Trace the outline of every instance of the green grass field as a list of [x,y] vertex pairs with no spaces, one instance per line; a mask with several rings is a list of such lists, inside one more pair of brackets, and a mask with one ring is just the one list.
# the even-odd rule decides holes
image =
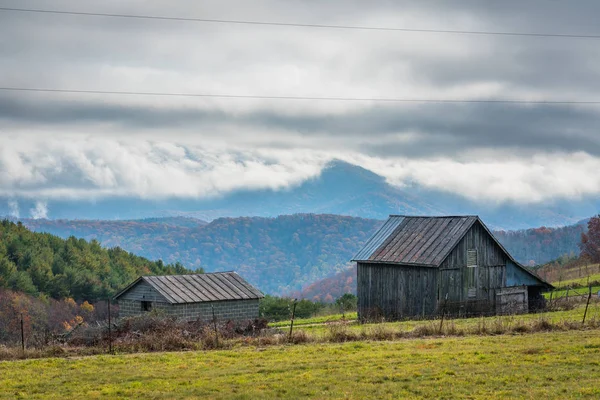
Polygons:
[[[572,289],[556,290],[552,292],[552,299],[556,299],[566,297],[568,292],[569,297],[586,295],[590,292],[588,287],[584,287],[582,288]],[[596,297],[600,290],[600,286],[592,286],[592,295]],[[550,293],[544,293],[544,297],[547,299],[550,299]]]
[[[444,323],[444,327],[452,326],[457,330],[462,330],[467,334],[471,331],[480,331],[482,326],[486,326],[491,330],[498,325],[515,325],[521,323],[530,323],[536,320],[545,319],[553,323],[559,323],[565,321],[581,321],[585,310],[584,305],[580,305],[571,310],[540,313],[505,316],[495,316],[475,318],[451,319],[447,319]],[[416,328],[431,325],[438,327],[440,323],[439,320],[407,320],[407,321],[364,324],[350,323],[347,328],[349,331],[359,332],[364,330],[369,331],[381,329],[389,329],[399,331],[411,331]],[[302,330],[316,337],[327,335],[330,328],[327,323],[316,323],[313,319],[307,320],[296,320],[294,324],[294,331]],[[587,320],[600,319],[600,303],[596,301],[590,304],[587,314]],[[330,323],[340,319],[341,316],[330,316]],[[289,329],[289,321],[286,325],[278,325],[283,330]],[[312,321],[309,323],[304,323],[304,321]]]
[[97,356],[67,359],[63,358],[0,362],[0,398],[65,399],[128,398],[172,399],[217,398],[254,399],[267,398],[455,398],[486,399],[542,398],[546,399],[583,398],[595,399],[600,397],[600,336],[597,330],[518,335],[404,340],[392,342],[353,342],[341,344],[313,344],[289,346],[275,346],[262,349],[247,347],[220,351]]
[[598,274],[592,274],[588,276],[585,277],[566,280],[564,281],[554,282],[553,285],[557,287],[566,287],[566,286],[575,284],[585,286],[590,282],[600,282],[600,273],[596,273]]
[[[307,325],[320,324],[337,321],[344,319],[349,320],[357,320],[357,312],[349,312],[345,314],[335,314],[324,316],[319,316],[310,318],[300,319],[296,319],[294,322],[294,326],[300,326]],[[289,327],[290,323],[289,319],[284,321],[269,323],[269,327]]]

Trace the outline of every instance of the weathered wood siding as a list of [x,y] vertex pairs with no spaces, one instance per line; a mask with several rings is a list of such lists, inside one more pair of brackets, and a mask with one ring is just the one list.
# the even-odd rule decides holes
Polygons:
[[528,303],[528,290],[527,286],[517,286],[515,287],[510,287],[500,288],[496,290],[496,312],[501,315],[525,313],[529,310]]
[[[476,222],[469,230],[440,266],[440,284],[437,297],[439,306],[443,306],[447,294],[449,303],[454,308],[460,304],[463,309],[466,304],[471,303],[475,309],[470,311],[485,312],[491,312],[495,311],[496,295],[496,289],[504,287],[506,280],[506,266],[508,258],[479,222]],[[477,266],[473,269],[467,266],[467,251],[477,249]],[[473,285],[470,289],[469,274],[474,274]]]
[[434,268],[412,267],[395,265],[358,263],[357,271],[358,310],[360,319],[371,319],[382,317],[389,319],[398,319],[432,314],[436,311],[437,279],[438,270]]

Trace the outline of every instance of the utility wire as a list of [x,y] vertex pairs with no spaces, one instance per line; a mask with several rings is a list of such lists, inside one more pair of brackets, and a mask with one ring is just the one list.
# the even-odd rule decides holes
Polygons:
[[115,95],[138,96],[188,97],[209,98],[238,99],[264,99],[287,100],[315,100],[330,101],[367,102],[386,102],[409,103],[478,103],[501,104],[529,104],[552,105],[600,105],[600,101],[556,100],[530,100],[508,99],[443,99],[421,98],[368,98],[346,97],[324,97],[290,96],[252,95],[222,94],[208,93],[184,93],[150,92],[118,91],[61,89],[9,87],[0,87],[0,91],[36,92],[57,93],[90,94]]
[[600,35],[584,34],[568,34],[536,32],[481,31],[459,30],[421,29],[366,26],[333,25],[319,24],[311,24],[276,22],[262,21],[238,20],[214,19],[160,16],[150,15],[118,14],[106,13],[35,9],[0,7],[0,11],[31,13],[56,14],[67,15],[105,17],[158,20],[227,24],[272,26],[287,27],[315,28],[328,29],[352,30],[375,31],[415,32],[420,33],[450,34],[473,35],[520,36],[578,39],[600,39]]

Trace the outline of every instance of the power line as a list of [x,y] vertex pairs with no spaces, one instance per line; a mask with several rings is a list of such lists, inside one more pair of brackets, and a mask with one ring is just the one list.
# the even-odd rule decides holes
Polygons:
[[54,10],[0,7],[0,11],[52,14],[85,16],[140,19],[210,23],[247,25],[256,25],[286,27],[293,27],[348,30],[380,31],[428,33],[443,34],[480,35],[543,37],[558,38],[600,39],[600,35],[546,33],[542,32],[524,32],[490,31],[452,30],[428,29],[402,28],[367,26],[332,25],[320,24],[309,24],[277,22],[261,21],[239,20],[214,19],[144,15],[85,12]]
[[100,90],[86,90],[64,89],[0,87],[1,91],[35,92],[58,93],[85,94],[119,95],[134,96],[188,97],[205,98],[240,99],[296,100],[330,101],[367,102],[385,102],[408,103],[477,103],[500,104],[529,104],[552,105],[600,105],[600,101],[558,100],[531,100],[509,99],[443,99],[421,98],[369,98],[347,97],[325,97],[291,96],[251,95],[223,94],[209,93],[179,93],[157,92],[112,91]]

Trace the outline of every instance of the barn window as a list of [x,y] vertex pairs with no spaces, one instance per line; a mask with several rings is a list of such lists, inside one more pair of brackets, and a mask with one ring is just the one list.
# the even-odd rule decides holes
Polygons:
[[468,297],[476,297],[477,285],[477,249],[472,249],[467,251],[467,277]]
[[477,256],[477,249],[472,249],[467,251],[467,267],[477,267],[478,263]]
[[152,307],[152,302],[150,301],[141,301],[141,310],[144,311],[151,311]]

